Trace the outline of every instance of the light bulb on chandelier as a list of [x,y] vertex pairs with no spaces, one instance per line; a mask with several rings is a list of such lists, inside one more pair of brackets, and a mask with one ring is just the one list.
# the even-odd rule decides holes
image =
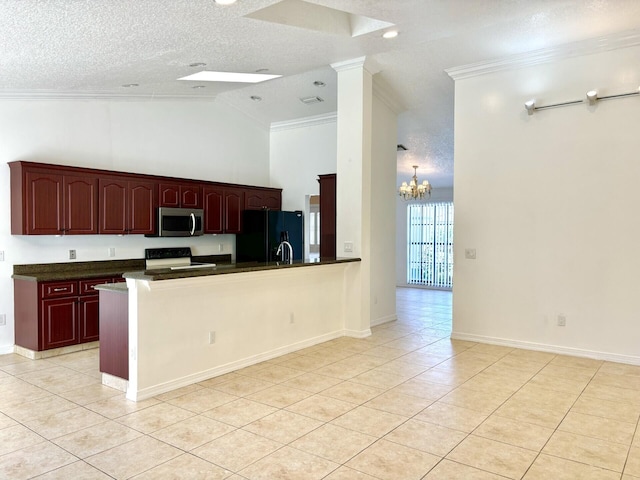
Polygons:
[[412,200],[423,199],[427,194],[430,198],[432,187],[426,179],[421,183],[418,182],[417,175],[417,170],[418,166],[414,165],[414,174],[409,183],[403,182],[399,189],[399,196],[404,200]]

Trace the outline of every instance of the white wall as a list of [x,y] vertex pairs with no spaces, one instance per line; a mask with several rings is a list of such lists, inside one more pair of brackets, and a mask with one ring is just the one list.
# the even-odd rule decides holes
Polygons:
[[[408,227],[407,222],[408,204],[413,203],[402,200],[396,190],[396,261],[395,265],[396,273],[396,286],[407,286],[407,257],[408,243],[407,231]],[[453,188],[449,187],[443,188],[434,188],[429,198],[425,203],[453,202]],[[409,178],[397,180],[396,188],[404,181],[409,181]],[[418,180],[423,180],[420,176]]]
[[[640,46],[561,60],[552,63],[499,72],[456,81],[455,106],[455,201],[454,336],[629,362],[640,364],[640,297],[638,293],[640,257],[636,254],[640,240],[638,207],[640,96],[602,101],[592,108],[585,104],[545,110],[528,117],[522,103],[532,97],[541,105],[584,98],[585,92],[596,87],[602,95],[636,91],[640,83]],[[477,260],[464,259],[464,248],[476,248]],[[558,314],[566,315],[566,327],[558,327],[556,320]]]
[[395,192],[397,131],[397,116],[378,96],[373,96],[373,113],[371,161],[371,194],[370,252],[371,324],[375,325],[396,319],[396,298],[394,273],[396,262],[396,237],[394,229],[396,222]]
[[142,258],[146,247],[171,246],[192,246],[196,254],[218,253],[218,245],[223,244],[223,253],[234,253],[235,240],[232,235],[207,236],[191,239],[149,239],[140,235],[124,236],[11,236],[10,231],[10,194],[8,161],[22,160],[236,183],[269,186],[269,130],[230,108],[214,102],[175,101],[39,100],[1,100],[0,105],[0,130],[2,134],[0,145],[0,250],[5,251],[5,261],[0,263],[0,313],[7,313],[7,326],[0,326],[0,353],[8,351],[14,344],[13,285],[11,278],[14,264],[61,262],[67,261],[69,249],[77,249],[77,261],[108,260],[108,247],[116,247],[116,259]]
[[270,171],[271,183],[273,187],[283,188],[282,206],[283,210],[305,210],[305,200],[308,195],[319,195],[318,175],[336,173],[336,118],[334,114],[323,118],[317,118],[301,119],[295,122],[273,126],[271,130],[270,147]]

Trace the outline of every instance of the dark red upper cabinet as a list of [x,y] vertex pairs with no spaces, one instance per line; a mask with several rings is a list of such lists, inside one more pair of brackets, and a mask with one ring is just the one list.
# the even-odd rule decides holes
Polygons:
[[155,212],[157,203],[156,190],[156,184],[152,182],[115,177],[109,178],[100,178],[99,185],[100,213],[100,234],[155,234]]
[[239,188],[220,186],[206,186],[204,189],[204,211],[205,219],[204,232],[212,234],[229,233],[240,233],[241,229],[241,219],[244,202],[244,190]]
[[163,207],[186,208],[195,208],[199,209],[203,208],[202,189],[200,185],[192,184],[166,183],[160,183],[158,187],[159,195],[159,206]]
[[64,187],[64,226],[65,234],[98,234],[98,193],[97,189],[98,183],[97,178],[90,176],[64,175],[63,183]]
[[281,189],[254,188],[248,187],[245,190],[245,198],[244,209],[249,210],[260,210],[264,209],[277,210],[281,210]]
[[207,186],[203,188],[204,206],[204,233],[209,234],[219,234],[224,233],[224,191],[222,187],[211,187]]
[[225,232],[236,234],[241,232],[242,223],[241,223],[244,200],[244,191],[239,188],[226,188],[224,194],[225,224]]
[[44,167],[25,165],[21,162],[13,162],[9,164],[11,169],[11,234],[46,235],[77,234],[96,234],[98,230],[97,211],[97,178],[93,176],[60,172]]

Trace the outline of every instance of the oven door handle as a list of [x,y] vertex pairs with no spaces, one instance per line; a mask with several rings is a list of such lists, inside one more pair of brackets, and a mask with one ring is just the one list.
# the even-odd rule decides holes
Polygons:
[[195,214],[191,212],[190,217],[190,235],[193,236],[195,232],[196,224]]

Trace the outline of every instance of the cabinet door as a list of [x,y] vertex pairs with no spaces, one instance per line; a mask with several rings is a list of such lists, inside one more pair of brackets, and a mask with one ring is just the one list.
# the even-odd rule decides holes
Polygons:
[[161,183],[158,188],[159,194],[159,207],[169,207],[178,208],[180,205],[180,188],[178,184]]
[[100,340],[99,339],[99,296],[97,294],[81,297],[79,300],[79,342],[82,343]]
[[157,200],[155,184],[153,182],[137,181],[130,181],[128,185],[129,212],[128,219],[128,233],[137,234],[154,234],[156,222],[155,219],[156,215]]
[[97,182],[96,177],[84,176],[64,175],[64,226],[65,234],[98,234],[98,205]]
[[223,233],[224,225],[224,193],[222,188],[212,187],[205,187],[203,192],[204,200],[204,233],[211,234],[216,234]]
[[236,234],[241,232],[242,222],[241,223],[244,201],[243,197],[245,193],[240,189],[225,189],[224,194],[224,211],[225,227],[224,229],[225,233],[229,233]]
[[245,199],[244,208],[247,210],[259,210],[264,209],[281,210],[281,191],[273,189],[274,190],[266,189],[245,189]]
[[122,179],[114,178],[101,178],[99,181],[99,199],[100,217],[99,233],[104,234],[122,234],[127,233],[127,181]]
[[249,210],[261,210],[264,208],[263,195],[261,190],[251,190],[247,189],[245,192],[245,198],[244,209]]
[[319,175],[320,191],[320,247],[319,247],[321,259],[336,259],[336,174]]
[[181,207],[186,208],[190,208],[199,209],[203,208],[202,191],[201,187],[198,185],[184,185],[180,187],[180,203]]
[[267,208],[271,210],[281,210],[281,192],[271,191],[267,191],[263,193],[263,205]]
[[77,344],[79,340],[78,331],[78,313],[77,297],[70,297],[66,298],[48,299],[42,301],[42,306],[41,310],[42,320],[41,326],[42,330],[42,348],[46,349],[62,347]]
[[62,234],[64,229],[63,214],[63,179],[62,175],[32,172],[26,172],[26,230],[25,234],[34,234],[57,235]]

